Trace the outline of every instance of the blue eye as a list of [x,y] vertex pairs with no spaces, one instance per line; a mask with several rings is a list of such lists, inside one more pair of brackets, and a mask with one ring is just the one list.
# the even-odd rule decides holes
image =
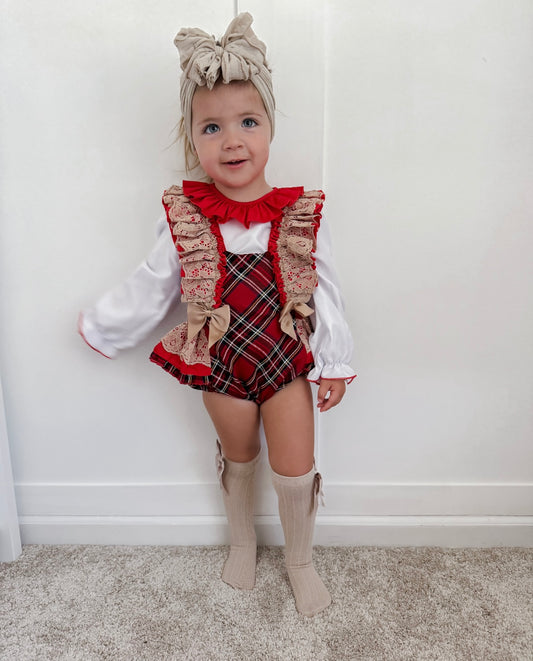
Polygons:
[[247,128],[251,128],[255,126],[257,126],[257,122],[254,119],[250,118],[245,118],[242,123],[243,127]]
[[203,132],[207,134],[213,134],[219,131],[219,129],[218,125],[214,124],[210,124],[205,127]]

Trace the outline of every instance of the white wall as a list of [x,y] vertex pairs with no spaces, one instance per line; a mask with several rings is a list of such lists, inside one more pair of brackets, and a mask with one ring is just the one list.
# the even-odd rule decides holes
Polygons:
[[[326,482],[327,506],[318,519],[317,541],[325,543],[531,544],[533,478],[531,241],[532,107],[531,69],[533,10],[528,0],[517,0],[503,9],[497,1],[403,2],[296,1],[267,3],[256,1],[238,3],[254,15],[256,31],[269,45],[280,113],[269,173],[273,185],[324,186],[349,317],[355,337],[357,377],[343,406],[319,419],[317,455]],[[178,55],[171,41],[180,26],[198,25],[219,35],[233,16],[234,2],[159,2],[148,6],[142,2],[49,2],[45,5],[11,0],[0,30],[2,81],[2,202],[0,359],[17,496],[24,542],[212,543],[224,540],[222,509],[213,471],[214,434],[195,391],[183,387],[147,361],[151,348],[174,321],[175,312],[138,347],[111,362],[88,350],[74,332],[77,312],[139,263],[151,242],[162,190],[181,179],[179,151],[172,143],[178,111]],[[260,485],[259,520],[263,541],[280,541],[275,502],[264,470]]]
[[21,554],[21,541],[12,472],[3,400],[2,386],[0,380],[0,562],[7,562],[15,559]]

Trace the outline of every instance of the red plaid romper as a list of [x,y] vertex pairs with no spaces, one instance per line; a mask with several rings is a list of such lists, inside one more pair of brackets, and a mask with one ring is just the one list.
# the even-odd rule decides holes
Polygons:
[[[311,254],[315,246],[321,206],[316,203],[316,196],[305,200],[304,206],[313,213],[304,214],[301,205],[288,221],[284,223],[283,206],[273,219],[268,251],[260,254],[237,254],[226,251],[217,221],[205,214],[213,211],[206,202],[205,187],[210,185],[184,182],[184,190],[174,186],[166,192],[163,199],[182,264],[182,300],[201,303],[213,308],[229,306],[229,324],[220,338],[208,348],[210,327],[207,318],[205,326],[193,339],[187,335],[187,322],[174,329],[154,348],[150,359],[182,383],[201,390],[221,393],[261,404],[297,377],[308,374],[314,364],[308,341],[311,329],[307,318],[289,318],[290,331],[283,331],[280,324],[282,309],[287,302],[306,303],[316,283],[316,274]],[[273,189],[291,192],[288,200],[278,195],[280,205],[301,200],[303,189]],[[288,233],[294,238],[283,241],[284,225],[293,226]],[[195,201],[196,186],[200,186],[202,197]]]

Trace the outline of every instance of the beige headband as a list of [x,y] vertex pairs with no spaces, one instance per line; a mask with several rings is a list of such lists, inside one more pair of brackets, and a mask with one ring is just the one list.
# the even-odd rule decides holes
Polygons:
[[221,77],[223,83],[249,80],[256,88],[261,97],[274,134],[274,119],[275,103],[273,92],[271,73],[266,60],[266,45],[257,38],[251,27],[254,18],[248,13],[240,13],[230,24],[219,42],[205,32],[197,28],[184,28],[179,31],[174,42],[180,54],[180,62],[182,70],[180,93],[181,108],[187,136],[192,146],[192,99],[198,86],[207,86],[210,90]]

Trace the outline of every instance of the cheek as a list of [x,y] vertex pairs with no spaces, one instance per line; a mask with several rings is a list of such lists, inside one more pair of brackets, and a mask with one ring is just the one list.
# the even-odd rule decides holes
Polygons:
[[208,151],[209,151],[209,141],[205,139],[208,137],[201,132],[193,132],[191,137],[192,139],[192,146],[197,155],[199,155]]
[[198,157],[201,162],[209,160],[211,157],[211,151],[208,146],[201,143],[195,144],[195,150]]
[[217,155],[211,147],[204,145],[200,143],[196,149],[196,154],[202,168],[208,175],[212,176],[217,163]]
[[269,155],[270,147],[270,143],[267,141],[263,141],[261,152],[262,152],[263,158],[268,159]]

